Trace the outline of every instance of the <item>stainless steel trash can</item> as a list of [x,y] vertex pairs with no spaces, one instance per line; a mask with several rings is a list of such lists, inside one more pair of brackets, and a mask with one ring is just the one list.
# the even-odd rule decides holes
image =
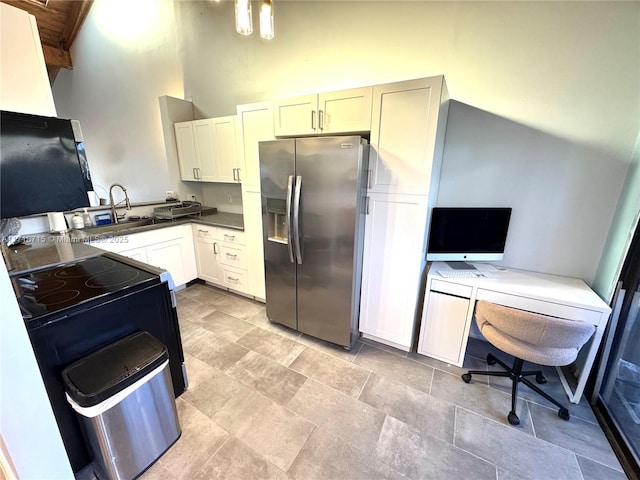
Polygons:
[[113,343],[81,359],[65,368],[62,373],[68,402],[78,415],[96,466],[98,477],[111,480],[129,480],[137,477],[155,462],[179,437],[181,433],[176,410],[174,395],[168,364],[168,355],[166,347],[147,332],[137,332]]

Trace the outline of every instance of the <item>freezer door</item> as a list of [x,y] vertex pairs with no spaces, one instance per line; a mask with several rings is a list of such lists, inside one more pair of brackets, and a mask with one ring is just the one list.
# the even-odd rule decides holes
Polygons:
[[312,336],[349,347],[351,340],[354,273],[360,271],[356,267],[356,233],[358,218],[359,179],[361,179],[362,150],[360,137],[316,137],[296,139],[296,173],[298,180],[296,185],[300,193],[299,216],[299,244],[302,260],[298,265],[298,329]]
[[293,139],[259,142],[259,152],[263,221],[263,237],[265,269],[266,313],[269,320],[297,330],[296,313],[296,266],[292,248],[290,218],[291,204],[294,186],[295,164],[295,143]]

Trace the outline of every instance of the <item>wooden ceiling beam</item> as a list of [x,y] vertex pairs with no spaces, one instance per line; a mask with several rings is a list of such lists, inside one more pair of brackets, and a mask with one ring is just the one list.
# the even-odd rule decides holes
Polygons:
[[42,45],[45,63],[50,66],[58,67],[72,70],[73,68],[70,52],[47,45]]

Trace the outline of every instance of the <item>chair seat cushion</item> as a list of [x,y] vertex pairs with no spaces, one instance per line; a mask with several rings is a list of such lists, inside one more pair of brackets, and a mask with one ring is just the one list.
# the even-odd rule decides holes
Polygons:
[[493,345],[506,353],[518,358],[541,365],[554,366],[563,366],[572,363],[576,358],[579,350],[576,348],[567,348],[547,347],[539,345],[535,346],[517,339],[499,331],[490,324],[485,323],[481,329],[483,336]]
[[477,325],[485,338],[501,350],[524,360],[543,365],[556,366],[568,365],[575,360],[580,349],[594,333],[595,327],[587,322],[576,321],[539,314],[496,304],[481,300],[476,305],[475,317]]

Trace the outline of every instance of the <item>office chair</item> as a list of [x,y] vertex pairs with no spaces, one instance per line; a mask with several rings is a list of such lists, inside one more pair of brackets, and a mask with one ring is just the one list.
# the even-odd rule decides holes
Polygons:
[[538,314],[494,304],[486,301],[478,301],[475,313],[476,322],[483,336],[497,348],[515,357],[512,368],[491,354],[487,354],[487,362],[490,366],[498,362],[506,371],[469,371],[461,376],[465,383],[469,383],[473,375],[508,377],[512,379],[512,390],[511,409],[507,418],[511,426],[520,424],[516,411],[518,386],[521,382],[558,407],[558,416],[564,420],[570,420],[569,410],[532,382],[526,377],[535,375],[535,379],[538,384],[545,384],[546,380],[541,370],[531,371],[523,371],[523,361],[550,366],[562,366],[570,364],[575,360],[580,349],[594,333],[595,327],[589,323],[564,319]]

